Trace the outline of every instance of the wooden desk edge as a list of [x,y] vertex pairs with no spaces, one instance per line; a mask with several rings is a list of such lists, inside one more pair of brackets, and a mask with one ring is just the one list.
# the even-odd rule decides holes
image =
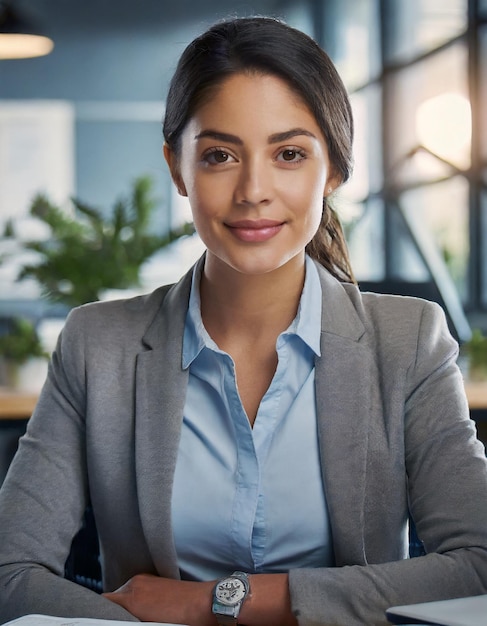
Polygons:
[[473,381],[465,380],[465,389],[470,409],[474,410],[477,409],[483,410],[487,410],[487,381]]
[[38,393],[22,392],[18,392],[3,388],[0,387],[0,420],[17,419],[28,419],[31,415],[34,409],[38,399]]

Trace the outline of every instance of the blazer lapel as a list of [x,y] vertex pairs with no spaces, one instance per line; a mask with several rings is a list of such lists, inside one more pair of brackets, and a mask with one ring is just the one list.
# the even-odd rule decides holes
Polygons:
[[137,485],[141,521],[149,548],[159,575],[179,577],[171,523],[171,497],[174,471],[178,450],[188,377],[188,372],[182,369],[182,343],[191,279],[191,270],[180,282],[169,290],[159,311],[144,337],[144,342],[150,349],[138,355],[136,370],[136,418],[135,449]]
[[337,566],[349,563],[365,563],[364,532],[364,509],[370,394],[369,373],[373,365],[370,349],[358,342],[366,331],[344,287],[325,272],[319,271],[322,278],[323,302],[321,356],[316,363],[316,391],[322,470],[329,511]]

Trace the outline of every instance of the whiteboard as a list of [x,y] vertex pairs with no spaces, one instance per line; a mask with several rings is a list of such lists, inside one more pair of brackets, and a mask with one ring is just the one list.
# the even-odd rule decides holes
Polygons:
[[20,218],[28,214],[32,200],[36,194],[45,192],[54,203],[63,204],[74,194],[75,180],[75,114],[73,105],[67,101],[49,100],[5,100],[0,103],[0,222],[4,223],[8,218]]

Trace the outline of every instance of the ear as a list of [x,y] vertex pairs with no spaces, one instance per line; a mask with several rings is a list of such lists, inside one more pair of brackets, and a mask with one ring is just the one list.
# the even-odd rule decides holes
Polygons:
[[187,197],[187,193],[180,171],[179,165],[179,161],[174,152],[167,144],[164,144],[163,149],[164,156],[167,163],[170,171],[171,177],[180,195]]
[[330,172],[325,185],[324,194],[323,194],[325,198],[331,195],[342,183],[342,179],[340,175],[332,170]]

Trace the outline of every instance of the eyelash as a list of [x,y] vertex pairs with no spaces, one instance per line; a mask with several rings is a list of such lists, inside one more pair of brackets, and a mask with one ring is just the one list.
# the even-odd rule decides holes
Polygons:
[[[275,160],[279,162],[290,164],[296,164],[307,158],[307,155],[305,151],[301,149],[292,147],[287,147],[280,150]],[[235,158],[228,152],[222,148],[215,147],[208,150],[203,156],[203,161],[213,166],[224,165],[229,162],[228,158],[234,159]],[[281,157],[286,153],[294,153],[294,158],[290,160],[287,160]],[[227,157],[227,159],[223,161],[215,161],[216,155],[219,155]]]

